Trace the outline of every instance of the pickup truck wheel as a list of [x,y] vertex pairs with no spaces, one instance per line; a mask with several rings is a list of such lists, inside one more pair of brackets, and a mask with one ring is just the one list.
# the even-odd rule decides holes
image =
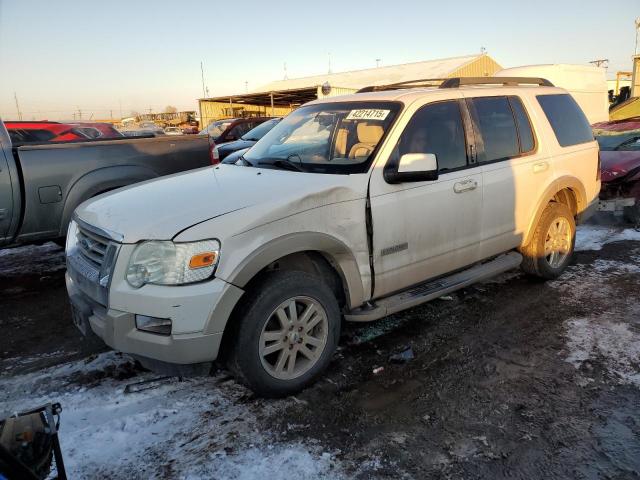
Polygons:
[[574,249],[576,228],[574,218],[569,207],[563,204],[553,202],[548,204],[539,220],[532,238],[528,245],[520,249],[524,258],[521,267],[526,273],[545,279],[554,279],[561,275],[571,261]]
[[328,365],[338,343],[341,317],[337,301],[331,289],[319,279],[306,273],[291,271],[279,271],[268,274],[249,292],[235,332],[234,345],[229,360],[231,370],[250,388],[259,395],[267,397],[281,397],[298,392],[316,380]]

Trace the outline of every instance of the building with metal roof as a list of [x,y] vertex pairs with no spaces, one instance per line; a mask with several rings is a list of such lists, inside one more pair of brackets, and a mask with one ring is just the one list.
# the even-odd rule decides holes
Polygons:
[[227,118],[253,116],[283,116],[304,103],[323,97],[349,94],[368,86],[383,85],[427,79],[443,79],[455,77],[475,77],[490,76],[503,68],[486,53],[480,54],[432,60],[373,68],[274,81],[249,93],[227,96],[198,99],[203,127],[212,121]]

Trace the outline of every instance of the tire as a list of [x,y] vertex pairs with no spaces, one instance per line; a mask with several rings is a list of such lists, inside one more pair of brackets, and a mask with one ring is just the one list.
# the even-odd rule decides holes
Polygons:
[[293,271],[275,271],[267,274],[244,295],[241,310],[233,317],[238,324],[232,325],[232,347],[227,363],[236,378],[260,396],[276,398],[297,393],[315,381],[327,367],[337,346],[340,334],[341,316],[337,300],[329,287],[318,278],[303,272]]
[[[576,226],[574,217],[569,207],[561,203],[551,202],[545,208],[537,224],[531,241],[520,250],[524,258],[521,267],[526,273],[548,280],[558,278],[571,262],[574,253]],[[549,250],[545,251],[545,243],[558,255],[549,254]]]

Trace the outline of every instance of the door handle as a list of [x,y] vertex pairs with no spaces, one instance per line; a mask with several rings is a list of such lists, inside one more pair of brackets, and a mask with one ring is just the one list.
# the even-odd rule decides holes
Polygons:
[[455,193],[462,193],[468,191],[470,191],[476,189],[478,185],[477,181],[473,180],[464,180],[466,181],[457,182],[455,183],[453,188]]
[[540,173],[546,171],[549,167],[549,166],[548,162],[544,161],[546,162],[541,162],[533,165],[533,172],[536,173]]

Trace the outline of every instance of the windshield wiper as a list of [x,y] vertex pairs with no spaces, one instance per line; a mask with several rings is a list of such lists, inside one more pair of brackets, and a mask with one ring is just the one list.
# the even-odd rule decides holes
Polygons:
[[301,165],[295,163],[288,160],[293,156],[298,156],[296,155],[290,155],[287,159],[279,158],[272,159],[271,161],[266,161],[258,162],[258,165],[272,165],[283,169],[301,172],[306,172],[306,170],[301,167]]

